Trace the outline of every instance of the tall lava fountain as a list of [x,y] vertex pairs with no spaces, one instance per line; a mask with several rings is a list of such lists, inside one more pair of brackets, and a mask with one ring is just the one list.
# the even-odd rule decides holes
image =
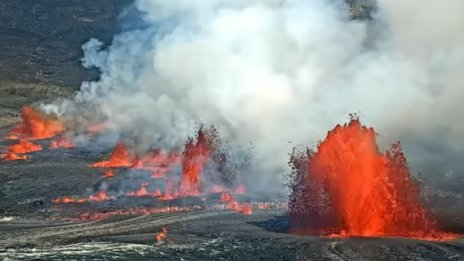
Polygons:
[[290,163],[293,170],[291,187],[292,192],[289,204],[292,226],[296,232],[310,233],[328,235],[353,236],[393,236],[416,237],[435,237],[439,235],[433,220],[429,217],[419,198],[419,193],[410,175],[406,159],[403,153],[399,142],[392,144],[390,149],[383,153],[380,152],[376,142],[376,134],[373,128],[369,128],[361,124],[358,118],[353,117],[348,124],[336,126],[318,146],[316,151],[308,149],[302,152],[295,150],[291,156]]

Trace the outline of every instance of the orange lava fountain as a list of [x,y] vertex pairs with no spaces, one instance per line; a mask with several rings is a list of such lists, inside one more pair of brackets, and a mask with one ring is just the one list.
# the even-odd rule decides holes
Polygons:
[[7,154],[1,156],[7,160],[25,160],[29,158],[27,155],[23,155],[21,154],[26,154],[28,153],[42,150],[42,148],[39,144],[35,144],[27,140],[23,139],[22,138],[19,142],[19,143],[11,145],[8,149],[8,150]]
[[410,175],[406,160],[399,143],[394,143],[388,151],[381,153],[376,143],[376,134],[374,129],[363,126],[357,118],[352,118],[350,122],[342,126],[337,125],[318,146],[316,151],[294,152],[291,157],[290,164],[293,170],[292,176],[293,180],[292,189],[289,205],[292,227],[294,232],[338,236],[391,236],[425,238],[435,238],[443,236],[436,227],[435,223],[428,215],[420,200],[418,191]]
[[122,142],[118,142],[116,146],[113,150],[109,160],[105,161],[97,162],[93,164],[90,165],[90,167],[97,168],[111,168],[124,167],[128,167],[132,166],[132,158],[133,158],[126,146]]
[[57,119],[52,117],[48,117],[35,110],[29,106],[25,106],[22,110],[22,121],[13,129],[8,133],[7,138],[10,139],[18,139],[22,138],[35,139],[44,139],[53,137],[64,130],[63,123]]
[[202,193],[201,188],[201,174],[204,166],[210,158],[212,151],[212,146],[215,141],[216,136],[214,136],[212,131],[208,132],[200,128],[197,134],[196,140],[192,138],[189,138],[186,144],[182,157],[182,174],[179,192],[180,196],[198,195]]

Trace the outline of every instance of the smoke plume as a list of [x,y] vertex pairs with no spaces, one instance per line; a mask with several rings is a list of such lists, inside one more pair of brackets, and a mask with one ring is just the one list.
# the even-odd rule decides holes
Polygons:
[[288,155],[296,144],[315,145],[335,124],[346,121],[350,112],[361,112],[362,120],[382,134],[381,141],[387,143],[400,139],[414,170],[440,175],[453,171],[454,175],[462,175],[464,168],[458,159],[464,157],[464,125],[461,101],[464,96],[464,75],[460,71],[464,64],[464,3],[460,0],[437,1],[429,0],[383,0],[378,2],[370,19],[354,20],[350,11],[356,10],[358,2],[375,6],[371,1],[355,1],[349,6],[343,1],[311,0],[216,0],[194,1],[136,0],[134,4],[121,18],[127,21],[121,34],[116,35],[108,49],[98,39],[92,39],[83,46],[84,53],[83,66],[96,67],[102,72],[99,81],[84,83],[75,100],[61,102],[54,110],[63,115],[71,115],[87,109],[118,133],[129,133],[150,146],[167,147],[179,147],[199,122],[216,125],[224,137],[237,147],[247,147],[251,141],[254,147],[253,179],[257,189],[281,189],[280,177],[286,170]]

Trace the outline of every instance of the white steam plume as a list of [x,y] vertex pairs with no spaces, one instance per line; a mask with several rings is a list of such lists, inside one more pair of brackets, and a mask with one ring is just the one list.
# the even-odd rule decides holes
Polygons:
[[[227,140],[246,146],[249,141],[255,144],[255,174],[261,178],[262,187],[280,189],[279,177],[285,170],[288,154],[294,144],[313,144],[337,123],[345,122],[349,113],[360,111],[366,124],[376,127],[386,142],[401,139],[414,168],[426,171],[428,157],[436,156],[443,160],[436,169],[458,167],[459,163],[451,164],[445,158],[463,156],[464,134],[463,108],[460,104],[463,97],[463,74],[459,72],[464,65],[463,34],[464,7],[462,0],[434,1],[419,1],[385,0],[378,3],[378,11],[371,20],[352,20],[341,1],[313,0],[214,0],[194,1],[136,0],[135,5],[139,13],[139,25],[116,36],[108,50],[97,52],[102,45],[94,39],[84,46],[84,65],[100,67],[102,73],[99,82],[85,83],[75,102],[90,104],[105,116],[111,128],[121,132],[131,132],[148,143],[171,147],[182,144],[196,122],[215,124]],[[426,150],[427,145],[441,147],[441,156]]]

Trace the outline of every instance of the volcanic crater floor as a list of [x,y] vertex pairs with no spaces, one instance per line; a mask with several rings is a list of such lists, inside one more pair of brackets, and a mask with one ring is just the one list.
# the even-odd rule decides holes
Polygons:
[[[77,204],[53,204],[53,199],[67,195],[83,196],[95,192],[104,180],[115,186],[130,174],[141,178],[143,173],[122,173],[108,179],[102,176],[104,170],[89,168],[88,164],[107,156],[108,151],[76,148],[72,150],[61,149],[55,150],[45,149],[37,153],[31,153],[31,159],[24,161],[3,162],[0,166],[0,259],[9,260],[218,260],[464,260],[464,241],[463,237],[449,241],[426,241],[398,238],[325,238],[290,234],[288,219],[282,199],[247,194],[236,197],[238,201],[268,202],[265,208],[253,207],[253,215],[245,215],[219,207],[218,194],[201,197],[192,197],[160,202],[151,197],[119,197],[115,200]],[[4,149],[13,142],[2,139],[0,146]],[[168,229],[163,240],[155,239],[164,229]],[[167,207],[168,211],[155,211]]]
[[[359,238],[339,239],[292,235],[286,232],[288,226],[284,213],[280,210],[257,210],[253,215],[247,216],[223,210],[197,210],[174,213],[116,216],[98,221],[68,223],[62,222],[19,220],[1,222],[0,227],[3,232],[0,238],[0,246],[2,250],[0,257],[25,260],[79,259],[83,258],[95,260],[116,260],[120,259],[145,260],[157,259],[168,260],[375,260],[462,260],[463,239],[446,242],[433,242],[393,238]],[[163,227],[168,227],[167,239],[159,242],[154,241],[154,236]]]

